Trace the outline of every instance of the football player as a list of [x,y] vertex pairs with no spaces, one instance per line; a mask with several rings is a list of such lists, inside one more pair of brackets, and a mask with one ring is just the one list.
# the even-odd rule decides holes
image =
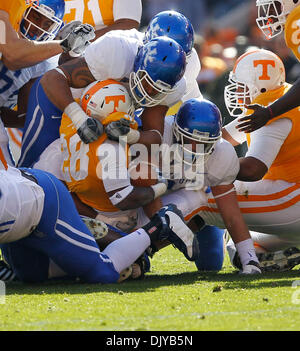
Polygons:
[[[300,223],[299,216],[300,204],[299,200],[300,192],[299,152],[300,142],[300,118],[299,111],[297,108],[270,120],[267,125],[252,133],[248,134],[238,132],[235,127],[238,123],[234,120],[224,127],[223,136],[235,146],[247,140],[248,150],[246,156],[240,159],[240,169],[235,183],[240,209],[248,226],[251,230],[262,233],[250,233],[260,251],[273,252],[293,246],[300,247]],[[229,112],[234,117],[245,116],[248,112],[245,104],[258,104],[266,106],[281,97],[290,89],[291,85],[285,82],[285,70],[281,59],[273,53],[267,50],[258,49],[253,51],[249,51],[238,58],[229,78],[230,83],[225,89],[225,102]],[[266,262],[266,269],[280,269],[290,268],[300,262],[300,251],[295,248],[284,253],[280,257],[280,262]],[[269,255],[269,258],[274,259],[275,255]],[[262,261],[266,256],[261,256]]]
[[[153,240],[168,240],[187,255],[193,249],[192,245],[194,236],[182,219],[180,211],[173,205],[166,206],[159,211],[146,226],[109,244],[103,252],[100,251],[94,237],[84,223],[88,223],[79,216],[72,199],[66,187],[54,176],[49,173],[39,170],[27,169],[17,169],[9,166],[0,172],[1,206],[1,229],[0,238],[1,248],[5,259],[13,270],[19,280],[27,282],[42,282],[51,277],[65,274],[71,277],[80,278],[83,282],[94,283],[114,283],[120,279],[120,273],[140,257]],[[90,227],[97,227],[101,233],[106,230],[104,224],[92,221]]]
[[155,15],[150,21],[143,38],[144,43],[156,37],[164,35],[173,39],[179,43],[185,51],[187,63],[185,73],[185,77],[187,86],[186,91],[180,102],[168,110],[167,115],[174,115],[178,110],[182,102],[183,102],[191,98],[202,98],[202,96],[197,81],[201,66],[198,54],[194,47],[194,30],[190,21],[182,14],[171,9],[170,11],[163,11]]
[[[0,101],[1,117],[6,127],[15,127],[22,128],[24,124],[27,101],[27,93],[34,79],[44,73],[48,70],[57,66],[58,59],[54,57],[32,66],[18,70],[10,70],[6,65],[6,59],[0,60]],[[52,39],[55,35],[62,24],[62,19],[64,12],[64,2],[60,0],[45,1],[43,0],[38,5],[35,3],[30,5],[25,5],[25,0],[20,7],[20,14],[15,7],[16,4],[21,4],[17,1],[8,3],[7,1],[5,5],[11,16],[11,21],[20,35],[27,39],[33,40],[37,39],[44,42]],[[3,152],[5,153],[8,163],[12,165],[16,161],[17,151],[14,155],[14,159],[6,152],[8,139],[5,131],[2,125],[1,139]],[[13,130],[11,130],[10,139],[13,146],[20,150],[17,144]],[[14,111],[11,109],[16,107],[19,98],[19,111]]]
[[[137,105],[145,107],[145,113],[149,116],[143,126],[145,131],[141,133],[137,131],[129,142],[137,142],[146,143],[150,135],[157,143],[161,142],[161,132],[163,127],[160,120],[163,113],[167,111],[169,105],[173,104],[178,100],[185,90],[185,81],[183,77],[185,66],[185,54],[181,47],[174,40],[164,37],[157,38],[141,46],[139,41],[119,35],[117,31],[112,31],[90,44],[84,57],[77,58],[46,73],[43,78],[35,83],[37,91],[30,94],[28,115],[32,116],[32,123],[29,119],[27,134],[33,133],[31,137],[23,140],[21,161],[20,165],[31,166],[42,152],[40,145],[36,141],[40,139],[44,141],[48,138],[47,145],[59,137],[59,128],[62,112],[66,112],[73,122],[81,139],[86,143],[96,140],[103,131],[102,125],[96,120],[89,117],[75,101],[70,88],[83,88],[97,79],[102,80],[110,78],[120,80],[130,79],[131,91]],[[47,123],[51,125],[56,122],[55,134],[49,136],[49,130],[42,124]],[[39,136],[41,125],[47,136],[43,137]],[[49,87],[53,80],[56,87]],[[60,88],[64,93],[58,94]],[[27,127],[25,123],[25,131]],[[37,148],[36,152],[33,148]]]
[[[0,44],[0,52],[4,63],[8,69],[15,71],[22,68],[34,65],[51,57],[78,48],[94,37],[94,33],[93,28],[89,25],[83,25],[75,30],[73,29],[64,40],[53,40],[61,27],[64,13],[65,5],[63,0],[46,0],[36,1],[18,0],[9,2],[2,0],[0,6],[0,19],[2,36]],[[24,39],[36,40],[35,45],[30,41]],[[40,43],[40,41],[48,41],[45,43]]]
[[[279,34],[284,30],[285,41],[287,45],[293,52],[298,61],[300,59],[298,38],[299,32],[298,22],[300,18],[300,2],[297,0],[257,0],[258,12],[257,22],[260,28],[271,38]],[[288,91],[288,92],[278,99],[267,106],[263,106],[256,104],[248,106],[255,111],[251,114],[240,118],[239,121],[240,123],[237,127],[239,131],[249,133],[258,129],[265,125],[268,121],[293,109],[299,105],[300,79],[298,79]]]
[[[104,222],[112,225],[125,232],[130,232],[137,226],[137,209],[158,197],[166,190],[166,184],[156,184],[149,187],[136,187],[130,178],[130,159],[125,147],[120,147],[119,142],[109,140],[105,133],[97,140],[90,144],[86,144],[81,141],[69,117],[63,114],[60,130],[60,140],[63,152],[63,163],[61,167],[64,179],[70,191],[75,193],[82,202],[97,210],[98,214]],[[137,130],[137,124],[132,117],[128,114],[132,108],[132,101],[125,87],[119,82],[112,80],[91,83],[83,93],[80,105],[88,115],[99,120],[104,127],[114,120],[127,119],[133,129]],[[38,166],[42,163],[38,162]]]
[[[204,224],[217,225],[228,230],[242,259],[241,273],[248,274],[261,273],[252,240],[237,203],[235,191],[233,183],[239,170],[239,163],[234,148],[221,137],[222,119],[220,112],[216,105],[207,100],[190,99],[182,104],[176,116],[165,117],[165,130],[162,146],[178,146],[172,149],[171,160],[168,147],[165,151],[162,147],[162,176],[168,180],[168,193],[160,198],[163,204],[168,202],[176,204],[182,212],[186,222],[194,223],[199,231],[197,235],[200,247],[200,258],[203,254],[211,268],[213,263],[209,256],[214,256],[216,269],[221,269],[223,261],[223,232],[217,233],[213,237],[203,236],[200,230]],[[222,224],[210,220],[210,206],[213,206],[213,215],[216,211],[221,216]],[[164,170],[166,160],[170,160],[172,168]],[[198,263],[198,268],[204,264],[202,257]],[[184,165],[184,172],[182,172],[182,161]]]

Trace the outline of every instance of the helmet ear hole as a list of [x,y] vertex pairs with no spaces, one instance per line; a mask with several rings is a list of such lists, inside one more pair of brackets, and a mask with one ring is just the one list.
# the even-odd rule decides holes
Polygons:
[[293,0],[294,4],[297,4],[298,2],[298,0]]
[[266,92],[266,88],[263,88],[259,91],[262,93]]

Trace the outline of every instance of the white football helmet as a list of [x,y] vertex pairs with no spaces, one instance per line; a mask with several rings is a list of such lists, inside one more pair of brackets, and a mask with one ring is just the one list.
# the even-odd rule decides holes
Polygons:
[[81,97],[81,105],[84,111],[90,116],[98,119],[100,122],[109,115],[114,112],[123,112],[133,117],[134,112],[133,103],[131,98],[127,90],[120,82],[110,79],[108,80],[100,81],[96,81],[87,86],[83,93]]
[[300,4],[300,0],[257,0],[256,5],[258,9],[258,12],[256,21],[258,26],[268,39],[272,38],[280,34],[283,30],[286,18],[292,10]]
[[282,61],[277,55],[270,51],[262,49],[258,49],[253,51],[249,51],[245,53],[238,58],[232,71],[230,72],[228,80],[230,84],[225,87],[224,96],[226,106],[229,112],[232,117],[241,117],[246,115],[247,110],[243,105],[252,103],[255,98],[262,93],[275,89],[281,86],[285,83],[285,69]]

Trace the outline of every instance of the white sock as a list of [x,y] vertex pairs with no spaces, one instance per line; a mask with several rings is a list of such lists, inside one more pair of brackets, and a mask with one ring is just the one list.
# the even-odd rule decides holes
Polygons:
[[134,263],[139,256],[145,251],[150,244],[150,239],[148,234],[143,229],[139,229],[134,232],[129,234],[124,237],[114,241],[106,247],[103,253],[108,256],[111,260],[117,272],[121,273],[120,272]]
[[243,266],[252,260],[258,263],[260,262],[258,261],[252,239],[248,239],[235,244],[235,245],[239,255],[241,262]]

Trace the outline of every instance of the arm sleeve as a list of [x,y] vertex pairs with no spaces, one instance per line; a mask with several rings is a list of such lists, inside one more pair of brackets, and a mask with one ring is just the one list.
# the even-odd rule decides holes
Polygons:
[[142,4],[141,0],[114,0],[113,9],[114,19],[115,21],[119,19],[131,19],[136,21],[140,24],[142,13]]
[[282,118],[275,121],[270,124],[263,127],[251,133],[251,143],[249,148],[246,154],[246,157],[253,157],[259,160],[265,164],[269,168],[272,164],[277,156],[283,143],[287,137],[291,130],[292,126],[292,121],[286,118]]

